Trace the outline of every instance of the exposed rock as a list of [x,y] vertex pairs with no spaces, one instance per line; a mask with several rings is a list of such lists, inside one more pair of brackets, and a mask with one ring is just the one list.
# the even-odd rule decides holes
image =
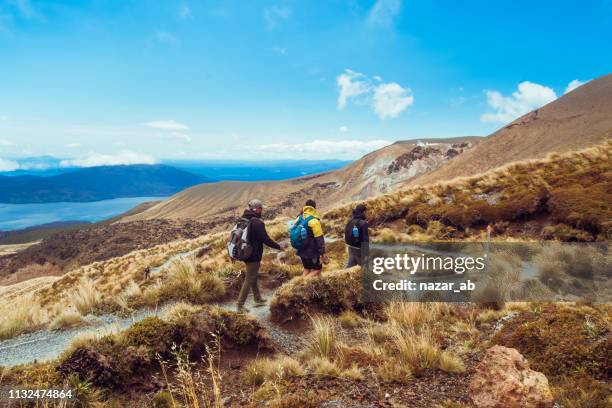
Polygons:
[[528,361],[515,349],[496,345],[488,349],[481,363],[476,367],[476,371],[470,383],[469,393],[472,403],[478,408],[542,408],[553,407],[554,398],[549,387],[547,378],[544,374],[530,369]]

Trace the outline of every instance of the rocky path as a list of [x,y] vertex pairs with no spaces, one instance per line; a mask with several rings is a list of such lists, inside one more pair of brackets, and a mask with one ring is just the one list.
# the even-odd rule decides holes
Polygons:
[[161,315],[170,305],[155,309],[140,310],[127,317],[121,317],[111,314],[99,316],[88,316],[89,325],[67,330],[42,330],[28,333],[0,342],[0,366],[7,367],[35,362],[40,362],[57,358],[70,344],[75,337],[88,332],[106,333],[110,331],[122,330],[147,317]]
[[[157,309],[146,309],[140,310],[127,317],[122,317],[110,314],[99,316],[88,316],[89,325],[67,330],[42,330],[23,334],[14,338],[0,342],[0,366],[9,367],[17,365],[50,360],[58,357],[70,344],[74,338],[84,333],[91,332],[103,334],[112,331],[122,330],[139,321],[148,317],[161,315],[173,304],[169,303]],[[270,321],[270,311],[268,306],[254,307],[252,296],[249,296],[246,305],[250,310],[249,314],[257,319],[269,333],[272,345],[277,351],[290,354],[300,349],[302,342],[301,330],[277,325]],[[231,300],[216,305],[226,310],[235,310],[235,300]],[[274,291],[263,291],[263,296],[270,298]]]

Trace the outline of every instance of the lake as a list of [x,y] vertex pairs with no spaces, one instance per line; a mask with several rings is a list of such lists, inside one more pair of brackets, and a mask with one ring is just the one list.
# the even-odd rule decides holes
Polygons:
[[6,204],[0,203],[0,229],[5,231],[16,230],[38,225],[63,221],[85,221],[94,222],[110,218],[125,212],[143,202],[162,200],[166,197],[133,197],[131,198],[121,198],[91,202],[69,202],[25,204]]

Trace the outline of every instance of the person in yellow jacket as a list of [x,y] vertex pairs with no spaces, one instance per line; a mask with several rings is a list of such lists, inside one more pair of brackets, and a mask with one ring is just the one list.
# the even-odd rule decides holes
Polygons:
[[323,229],[320,221],[320,217],[316,209],[316,204],[314,200],[308,199],[300,214],[297,218],[295,222],[300,222],[301,220],[310,218],[306,225],[308,233],[306,241],[303,247],[297,250],[297,254],[301,259],[304,269],[303,276],[308,277],[314,277],[319,276],[322,270],[322,263],[327,263],[328,259],[325,253],[325,245]]

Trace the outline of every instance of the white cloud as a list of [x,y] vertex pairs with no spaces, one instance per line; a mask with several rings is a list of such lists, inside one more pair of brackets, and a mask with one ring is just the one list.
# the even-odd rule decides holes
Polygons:
[[361,73],[346,68],[345,71],[337,77],[336,81],[339,89],[338,99],[337,103],[340,110],[344,109],[349,102],[360,104],[370,104],[377,115],[382,119],[397,117],[404,110],[413,105],[414,101],[414,97],[410,88],[405,88],[394,82],[384,83],[382,78],[376,74],[372,79]]
[[359,157],[372,151],[389,145],[391,142],[384,140],[361,141],[357,140],[343,140],[339,141],[327,140],[315,140],[310,142],[292,144],[284,143],[267,144],[259,146],[257,150],[268,153],[282,154],[289,156],[293,156],[297,154],[306,155],[312,154],[319,155],[355,158]]
[[146,122],[145,125],[152,128],[164,130],[172,130],[177,131],[184,130],[188,130],[189,128],[188,126],[182,123],[178,122],[174,120],[155,120],[157,121]]
[[414,97],[410,88],[404,88],[396,83],[388,83],[377,86],[374,92],[374,110],[381,119],[390,118],[394,118],[407,108],[413,105],[414,101]]
[[61,167],[85,167],[106,166],[121,165],[144,164],[155,164],[156,160],[150,156],[143,154],[134,152],[127,150],[123,150],[114,155],[104,154],[93,152],[82,158],[67,160],[63,160],[59,163]]
[[345,69],[345,71],[337,77],[336,81],[340,91],[338,97],[338,107],[341,111],[346,106],[346,102],[361,95],[370,93],[372,88],[371,82],[364,74],[353,71],[349,69]]
[[4,139],[0,139],[0,146],[13,146],[15,145],[12,141]]
[[65,145],[66,148],[76,148],[81,147],[81,144],[79,143],[70,143]]
[[340,127],[339,130],[341,132],[345,133],[349,131],[349,128],[346,126],[344,125]]
[[282,21],[286,20],[291,16],[292,11],[289,7],[276,5],[271,7],[264,10],[264,17],[266,24],[267,28],[271,30],[277,27]]
[[19,169],[19,165],[16,161],[5,159],[0,158],[0,172],[4,172],[13,171]]
[[377,0],[376,2],[369,12],[367,19],[367,24],[374,27],[388,27],[392,25],[395,18],[401,10],[402,6],[402,0]]
[[577,79],[573,79],[575,80],[570,81],[565,90],[564,93],[565,94],[572,91],[582,85],[588,82],[589,82],[589,80],[585,81],[581,81]]
[[494,112],[481,115],[481,122],[499,122],[508,123],[525,114],[546,104],[555,100],[558,97],[553,89],[545,86],[527,81],[524,81],[518,85],[517,91],[513,92],[511,96],[503,96],[499,91],[486,91],[488,105],[496,111]]

